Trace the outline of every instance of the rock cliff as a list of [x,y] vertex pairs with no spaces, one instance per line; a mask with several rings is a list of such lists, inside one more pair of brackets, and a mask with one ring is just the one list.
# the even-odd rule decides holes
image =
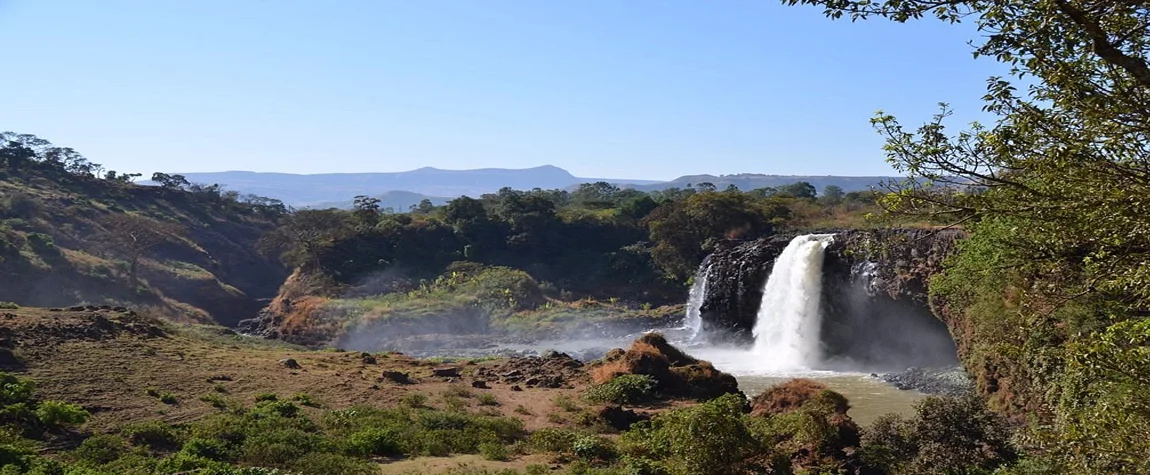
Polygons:
[[[899,229],[836,230],[834,242],[828,246],[823,266],[822,311],[822,343],[829,363],[847,366],[865,365],[871,368],[902,369],[909,362],[926,365],[952,363],[955,357],[954,345],[943,322],[931,314],[927,290],[930,277],[942,270],[942,262],[953,250],[962,232],[952,230]],[[707,269],[708,292],[700,307],[704,330],[715,338],[740,342],[750,341],[762,297],[763,286],[770,274],[775,260],[794,235],[779,235],[746,242],[734,243],[709,256]]]

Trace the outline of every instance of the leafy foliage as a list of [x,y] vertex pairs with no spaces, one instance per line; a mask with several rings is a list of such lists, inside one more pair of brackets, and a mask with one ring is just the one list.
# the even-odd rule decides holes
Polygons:
[[586,398],[594,402],[624,404],[635,404],[645,402],[653,397],[657,382],[652,376],[640,374],[622,374],[607,382],[590,387],[585,394]]
[[1150,313],[1150,152],[1145,138],[1150,129],[1150,29],[1150,9],[1144,3],[1091,0],[1016,1],[784,0],[789,4],[819,4],[831,18],[884,17],[900,23],[932,15],[945,22],[973,21],[982,33],[975,54],[994,58],[1010,67],[1010,77],[989,77],[984,109],[997,116],[991,125],[975,123],[956,133],[945,125],[952,111],[944,103],[939,113],[917,129],[905,129],[895,117],[880,112],[872,122],[885,137],[888,160],[909,178],[891,185],[881,204],[893,214],[928,215],[970,225],[971,234],[942,277],[932,282],[932,298],[963,327],[956,329],[968,349],[965,362],[996,409],[1032,416],[1024,447],[1044,455],[1026,470],[1053,467],[1069,473],[1136,473],[1147,472],[1145,426],[1150,367],[1145,320]]

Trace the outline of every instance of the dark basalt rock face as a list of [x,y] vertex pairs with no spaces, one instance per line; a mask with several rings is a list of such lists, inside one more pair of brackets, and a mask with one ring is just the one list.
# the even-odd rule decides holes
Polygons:
[[[962,232],[951,230],[898,229],[873,230],[830,230],[836,237],[827,248],[823,265],[822,310],[822,341],[825,359],[831,366],[876,368],[902,370],[910,363],[921,366],[954,364],[956,351],[945,324],[932,314],[928,302],[927,286],[931,276],[941,271],[943,261],[953,250]],[[775,260],[795,235],[780,235],[731,245],[709,256],[708,289],[700,308],[704,330],[711,338],[746,343],[751,342],[764,285],[771,272]]]
[[703,266],[707,269],[707,294],[700,306],[702,330],[713,341],[751,341],[751,333],[762,298],[764,285],[773,267],[774,261],[794,236],[778,235],[745,242],[729,242],[710,256]]

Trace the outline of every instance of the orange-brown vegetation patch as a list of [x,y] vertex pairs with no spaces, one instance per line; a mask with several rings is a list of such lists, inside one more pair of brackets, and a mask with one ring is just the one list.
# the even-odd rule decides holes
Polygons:
[[592,379],[597,383],[606,383],[623,374],[639,374],[651,376],[657,380],[657,389],[663,396],[702,399],[709,399],[730,393],[740,393],[737,382],[733,376],[715,369],[711,363],[691,357],[668,343],[663,335],[658,333],[648,333],[636,340],[628,350],[615,349],[609,352],[602,362],[591,370]]
[[[754,397],[751,403],[752,415],[757,416],[784,414],[798,409],[829,389],[827,385],[808,379],[797,378],[774,386]],[[836,400],[836,412],[846,413],[845,398],[841,411]]]

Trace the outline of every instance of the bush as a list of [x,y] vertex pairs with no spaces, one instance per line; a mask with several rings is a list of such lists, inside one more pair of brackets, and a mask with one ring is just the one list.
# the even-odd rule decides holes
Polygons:
[[397,430],[390,428],[372,427],[360,430],[349,437],[347,444],[349,454],[359,456],[393,456],[402,454],[400,442],[401,434]]
[[573,446],[578,437],[578,434],[570,430],[559,428],[544,428],[534,432],[530,437],[529,445],[532,449],[542,452],[567,453],[573,451]]
[[39,199],[26,193],[19,192],[15,192],[8,197],[6,205],[8,217],[24,218],[29,219],[38,217],[42,210],[42,204]]
[[193,457],[217,461],[225,461],[231,453],[223,442],[216,440],[206,439],[195,437],[186,441],[180,451],[183,453]]
[[183,436],[173,426],[160,421],[132,422],[121,429],[120,433],[131,445],[147,447],[154,450],[174,450],[181,445]]
[[610,440],[597,436],[587,435],[576,438],[572,444],[571,448],[574,455],[585,460],[610,460],[614,459],[616,455],[614,447]]
[[305,393],[298,393],[292,397],[292,400],[295,401],[304,406],[310,407],[317,408],[321,407],[321,404],[309,395]]
[[215,408],[220,409],[226,409],[228,406],[228,402],[224,397],[217,393],[211,393],[202,395],[199,399],[204,402]]
[[22,308],[17,304],[12,302],[4,301],[0,301],[0,309],[7,310],[16,310]]
[[338,454],[321,452],[312,452],[298,459],[292,466],[296,470],[306,474],[329,474],[352,475],[376,475],[380,473],[379,466],[363,461],[352,459]]
[[69,458],[84,466],[99,466],[107,464],[119,458],[128,452],[128,447],[123,437],[112,435],[96,435],[86,439],[74,450],[69,453]]
[[0,372],[0,406],[5,406],[23,403],[30,401],[34,386],[31,380],[20,378],[9,373]]
[[554,402],[555,406],[568,412],[578,412],[581,408],[570,397],[561,394],[555,397]]
[[591,386],[585,393],[585,397],[592,402],[623,404],[638,404],[654,398],[654,391],[657,385],[657,380],[649,375],[633,374],[622,374],[605,383]]
[[405,396],[401,399],[401,403],[408,407],[417,409],[425,407],[428,398],[426,395],[419,393],[413,393]]
[[166,392],[160,394],[159,399],[162,403],[170,405],[174,405],[178,403],[178,399],[175,395],[171,393]]
[[624,452],[634,457],[644,457],[662,461],[675,475],[740,474],[746,458],[764,450],[756,441],[744,423],[743,409],[746,401],[742,396],[728,394],[697,406],[673,410],[656,415],[649,421],[638,422],[620,438]]
[[505,461],[509,459],[508,451],[505,445],[497,442],[484,442],[479,444],[478,449],[483,458],[487,460],[498,461]]
[[484,393],[478,396],[478,402],[480,406],[498,406],[499,404],[495,396],[489,393]]
[[916,403],[916,417],[909,419],[893,416],[885,416],[878,419],[863,433],[861,454],[865,463],[892,474],[989,472],[1014,460],[1016,455],[1009,441],[1009,434],[1003,419],[987,410],[978,396],[970,395],[959,397],[928,397]]
[[36,412],[37,419],[44,425],[50,428],[57,428],[69,425],[73,425],[82,424],[88,420],[89,413],[81,407],[77,405],[59,401],[54,401],[50,400],[39,403]]
[[273,393],[260,393],[255,396],[255,403],[274,401],[278,401],[278,397]]
[[299,407],[292,403],[287,401],[282,401],[275,400],[271,401],[266,401],[258,404],[252,413],[261,415],[264,414],[273,414],[280,417],[287,418],[291,418],[297,416],[300,411]]

